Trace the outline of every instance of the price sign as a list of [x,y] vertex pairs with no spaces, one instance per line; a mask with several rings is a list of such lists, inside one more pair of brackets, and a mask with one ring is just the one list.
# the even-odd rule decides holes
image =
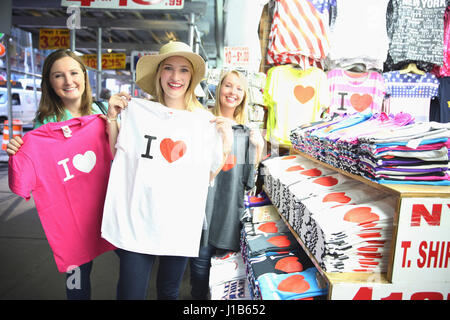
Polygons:
[[225,66],[230,67],[244,67],[248,66],[249,62],[249,48],[244,46],[240,47],[226,47],[224,48]]
[[430,198],[404,198],[401,204],[392,274],[392,282],[407,281],[411,279],[427,279],[427,281],[450,281],[450,199]]
[[331,294],[331,299],[334,300],[450,300],[450,290],[448,282],[441,282],[431,283],[417,279],[417,282],[410,282],[398,284],[386,283],[367,283],[363,284],[353,283],[342,283],[334,284]]
[[[126,53],[111,53],[109,54],[102,54],[102,70],[125,69],[126,67]],[[91,54],[89,55],[83,55],[82,59],[86,66],[90,67],[97,70],[97,54]]]
[[95,8],[116,9],[149,10],[164,10],[179,9],[183,9],[184,5],[184,0],[61,0],[61,6],[75,6],[87,8]]
[[69,48],[70,44],[70,33],[68,29],[40,29],[39,40],[39,49],[44,50],[49,49],[47,50],[60,49],[65,49]]

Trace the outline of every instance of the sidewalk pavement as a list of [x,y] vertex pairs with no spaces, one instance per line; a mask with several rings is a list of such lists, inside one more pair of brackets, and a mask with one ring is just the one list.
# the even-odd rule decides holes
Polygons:
[[[53,256],[40,222],[33,199],[27,201],[11,192],[8,186],[8,173],[7,156],[4,151],[0,151],[0,300],[66,300],[65,289],[66,275],[58,272]],[[119,268],[119,260],[115,252],[108,252],[94,259],[93,269],[91,274],[92,300],[114,300],[116,296],[116,290]],[[185,274],[180,290],[180,300],[191,300],[189,280],[189,266]],[[153,269],[149,288],[148,299],[152,300],[156,299],[156,278],[157,264]]]

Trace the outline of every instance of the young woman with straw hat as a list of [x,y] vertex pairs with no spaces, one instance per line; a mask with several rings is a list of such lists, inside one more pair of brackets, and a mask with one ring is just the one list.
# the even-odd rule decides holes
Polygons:
[[[152,100],[136,99],[118,99],[109,108],[107,129],[110,135],[110,144],[115,154],[106,197],[102,227],[102,236],[117,247],[120,260],[120,274],[117,294],[119,299],[146,299],[149,280],[155,259],[159,256],[159,267],[157,279],[157,299],[177,299],[179,288],[189,257],[198,256],[201,233],[204,218],[208,185],[220,171],[232,147],[233,133],[230,124],[222,117],[215,117],[198,102],[194,92],[205,73],[205,61],[197,54],[193,53],[189,46],[181,42],[171,42],[161,47],[159,54],[140,57],[136,70],[136,82],[141,89],[152,96]],[[116,120],[120,112],[120,129]]]

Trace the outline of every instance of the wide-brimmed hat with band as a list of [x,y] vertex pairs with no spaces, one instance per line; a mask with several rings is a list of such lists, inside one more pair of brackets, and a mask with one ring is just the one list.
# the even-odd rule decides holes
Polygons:
[[176,42],[169,42],[161,47],[157,55],[147,55],[143,56],[138,60],[136,68],[136,84],[143,90],[153,96],[157,93],[155,92],[156,88],[155,84],[158,67],[161,62],[167,58],[173,56],[180,56],[189,60],[193,67],[193,72],[191,82],[191,86],[197,86],[205,75],[205,62],[201,56],[193,52],[191,48],[186,43],[174,41]]

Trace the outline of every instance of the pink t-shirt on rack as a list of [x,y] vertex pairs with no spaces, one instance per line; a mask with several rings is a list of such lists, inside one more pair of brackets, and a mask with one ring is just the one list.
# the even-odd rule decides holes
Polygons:
[[[112,158],[104,122],[98,115],[90,115],[61,122],[49,123],[27,133],[23,138],[24,143],[18,152],[9,158],[9,186],[12,191],[28,201],[32,193],[41,222],[53,253],[59,272],[66,272],[75,267],[88,262],[104,252],[116,249],[113,245],[101,238],[100,230],[104,203]],[[66,137],[63,131],[64,126],[68,133]]]

